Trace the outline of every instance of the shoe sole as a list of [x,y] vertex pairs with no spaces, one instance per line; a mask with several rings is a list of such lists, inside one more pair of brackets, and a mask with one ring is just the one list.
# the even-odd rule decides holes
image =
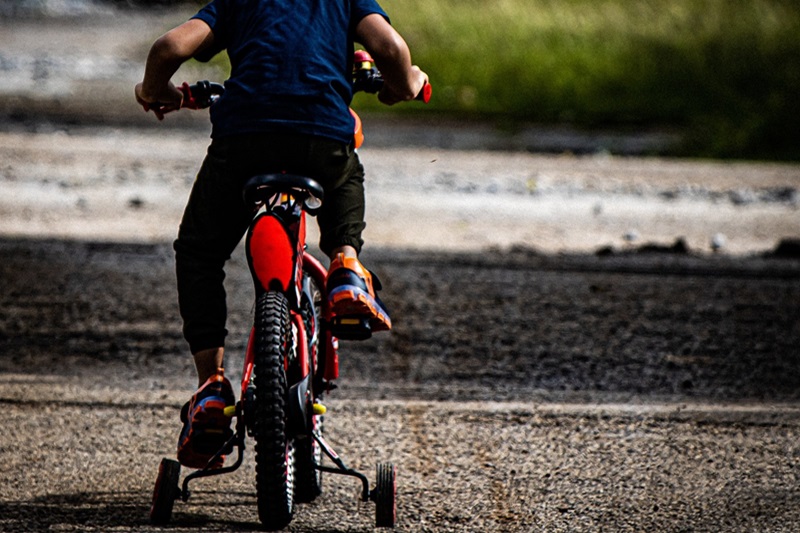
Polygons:
[[329,294],[329,300],[332,305],[333,315],[343,317],[351,316],[356,317],[368,317],[372,331],[383,331],[391,329],[391,320],[388,315],[380,306],[374,298],[370,296],[367,292],[357,287],[344,285],[335,289]]

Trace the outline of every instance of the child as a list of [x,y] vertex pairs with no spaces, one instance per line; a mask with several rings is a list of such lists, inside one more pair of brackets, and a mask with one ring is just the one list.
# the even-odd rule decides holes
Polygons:
[[231,386],[222,373],[226,314],[223,267],[251,222],[252,212],[241,199],[243,180],[260,173],[282,171],[314,177],[325,189],[325,201],[318,215],[321,248],[332,260],[326,287],[332,296],[333,314],[359,314],[369,319],[373,331],[390,330],[392,321],[375,294],[370,274],[358,261],[364,226],[364,172],[352,144],[354,123],[350,113],[353,41],[361,43],[374,59],[385,80],[378,100],[389,105],[414,99],[427,82],[427,75],[411,63],[409,48],[375,0],[214,0],[187,22],[169,31],[154,43],[148,55],[143,81],[134,88],[137,102],[162,120],[165,114],[180,108],[184,94],[169,81],[184,61],[193,58],[204,61],[227,49],[232,67],[225,94],[211,107],[212,140],[188,201],[174,246],[180,310],[184,334],[193,355],[200,387],[182,411],[183,428],[178,445],[178,460],[187,467],[203,468],[230,433],[230,420],[221,411],[235,402]]

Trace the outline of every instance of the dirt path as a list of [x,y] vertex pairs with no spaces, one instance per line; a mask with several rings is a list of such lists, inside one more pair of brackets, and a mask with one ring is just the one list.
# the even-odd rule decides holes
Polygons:
[[[800,370],[800,263],[782,260],[659,255],[545,256],[527,253],[434,255],[378,248],[368,259],[386,281],[385,298],[392,306],[396,331],[364,343],[343,343],[341,388],[329,397],[328,435],[351,466],[372,472],[377,461],[392,460],[400,470],[399,531],[595,531],[600,529],[678,531],[793,531],[800,525],[795,459],[798,454]],[[179,425],[176,414],[192,389],[192,371],[179,335],[169,245],[0,239],[0,353],[0,403],[11,428],[0,441],[0,527],[4,531],[150,531],[146,518],[153,478],[160,457],[171,455]],[[240,472],[196,485],[191,502],[177,506],[172,531],[237,531],[257,529],[251,454]],[[291,531],[372,531],[372,507],[357,503],[358,484],[327,476],[324,496],[315,504],[301,506]],[[237,376],[251,308],[246,266],[238,255],[231,263],[227,283],[231,301],[229,376]]]
[[[671,404],[648,407],[582,404],[569,407],[547,404],[369,401],[330,401],[333,410],[331,438],[352,465],[373,475],[375,461],[390,459],[399,465],[399,531],[683,531],[794,531],[800,522],[796,470],[798,415],[796,408],[765,407],[739,413],[726,405],[695,407],[691,404]],[[4,414],[18,432],[11,444],[27,453],[3,453],[2,531],[159,531],[146,523],[152,479],[159,458],[173,446],[174,432],[168,421],[185,397],[178,391],[130,394],[66,386],[63,379],[3,374]],[[171,531],[245,531],[258,529],[253,490],[252,454],[238,473],[196,485],[190,502],[177,504]],[[373,509],[357,502],[358,484],[327,476],[324,494],[316,504],[301,506],[290,531],[372,532]],[[26,389],[35,401],[9,401],[10,386]]]
[[[800,236],[800,165],[702,162],[598,156],[556,156],[431,149],[363,148],[361,155],[368,172],[367,241],[371,246],[439,250],[481,250],[489,248],[525,247],[548,252],[593,252],[604,246],[622,248],[650,243],[670,245],[682,237],[693,251],[708,253],[715,235],[726,252],[739,255],[771,250],[781,238]],[[207,146],[207,130],[91,128],[69,128],[45,132],[0,132],[0,182],[5,193],[0,198],[0,233],[8,235],[45,236],[123,241],[153,242],[173,239],[191,183]]]

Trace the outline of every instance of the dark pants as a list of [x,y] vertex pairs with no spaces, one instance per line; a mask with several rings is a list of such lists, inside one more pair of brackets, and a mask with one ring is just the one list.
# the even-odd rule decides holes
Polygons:
[[180,312],[184,323],[183,332],[192,352],[223,346],[227,331],[225,327],[227,315],[226,296],[223,284],[224,266],[246,231],[254,213],[242,200],[242,188],[245,180],[256,174],[281,171],[308,176],[317,180],[326,189],[323,205],[317,216],[321,234],[320,249],[328,255],[338,246],[349,245],[360,251],[362,244],[361,234],[364,228],[364,171],[352,147],[323,138],[286,134],[256,134],[213,140],[192,189],[174,246]]

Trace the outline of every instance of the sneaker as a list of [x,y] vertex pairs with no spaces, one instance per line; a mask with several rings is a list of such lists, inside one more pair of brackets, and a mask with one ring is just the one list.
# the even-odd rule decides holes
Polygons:
[[[392,326],[389,314],[376,294],[375,289],[381,290],[380,281],[355,258],[346,257],[342,254],[338,254],[331,264],[327,278],[326,285],[334,326],[346,325],[349,321],[362,322],[368,334],[351,338],[368,338],[370,332],[390,330]],[[343,338],[348,338],[339,334]]]
[[220,369],[218,373],[208,379],[183,407],[181,413],[181,419],[184,424],[178,443],[177,460],[186,467],[199,469],[206,468],[221,468],[224,462],[224,455],[220,455],[211,465],[209,462],[233,435],[231,428],[231,417],[225,415],[224,408],[236,404],[231,384]]

